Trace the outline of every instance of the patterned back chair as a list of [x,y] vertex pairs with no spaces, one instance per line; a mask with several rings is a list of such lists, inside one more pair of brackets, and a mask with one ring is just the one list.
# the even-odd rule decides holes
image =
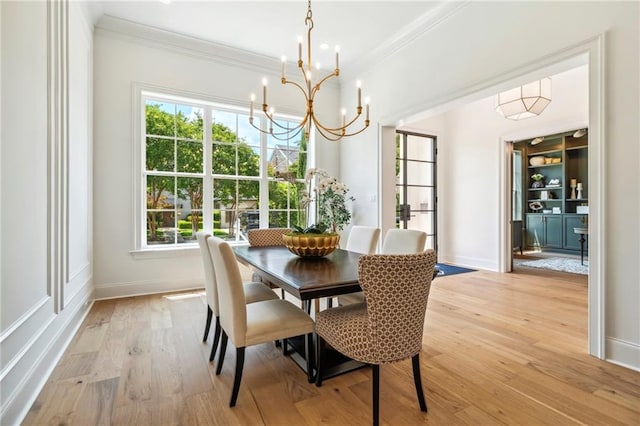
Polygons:
[[378,254],[361,256],[359,262],[359,281],[366,299],[366,303],[353,304],[325,310],[316,314],[316,332],[318,336],[318,371],[315,384],[321,386],[323,357],[327,343],[338,351],[351,358],[372,365],[373,371],[373,424],[378,425],[379,405],[379,365],[412,358],[414,381],[421,410],[427,412],[427,407],[421,384],[419,355],[422,345],[423,328],[428,298],[435,266],[436,256],[432,249],[416,254]]
[[[258,247],[273,246],[284,246],[283,235],[293,231],[289,228],[261,228],[259,229],[253,229],[248,231],[247,235],[250,246]],[[277,286],[265,279],[259,273],[253,272],[251,279],[254,282],[262,282],[272,288],[278,287]],[[284,290],[281,290],[281,296],[284,300]]]
[[284,246],[284,242],[282,236],[287,233],[291,232],[291,228],[262,228],[260,229],[255,229],[249,230],[247,235],[250,246]]

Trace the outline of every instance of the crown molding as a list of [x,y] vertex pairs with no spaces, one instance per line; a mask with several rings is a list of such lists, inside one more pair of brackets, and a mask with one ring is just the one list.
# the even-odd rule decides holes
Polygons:
[[390,57],[397,52],[402,50],[417,39],[422,37],[437,26],[451,17],[467,6],[472,0],[457,1],[455,0],[448,0],[443,2],[439,5],[431,9],[417,19],[409,23],[391,38],[357,60],[349,69],[341,73],[348,79],[356,78],[356,75],[361,73]]
[[[275,78],[279,81],[281,74],[281,63],[280,59],[206,40],[161,29],[108,15],[104,15],[97,23],[95,27],[95,34],[99,36],[118,39],[148,47],[189,56],[233,67],[245,69]],[[326,86],[339,87],[336,82],[326,82]],[[297,68],[297,64],[290,62],[288,67]]]

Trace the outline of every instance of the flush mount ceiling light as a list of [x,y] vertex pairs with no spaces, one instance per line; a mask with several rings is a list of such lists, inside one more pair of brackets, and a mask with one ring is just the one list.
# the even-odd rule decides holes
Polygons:
[[536,145],[540,143],[544,140],[544,136],[542,137],[537,137],[532,140],[531,140],[530,144],[532,145]]
[[551,78],[544,78],[542,79],[498,94],[496,100],[496,111],[506,118],[513,120],[519,120],[539,115],[548,105],[551,101]]
[[251,95],[250,112],[249,122],[254,128],[279,140],[286,140],[294,137],[304,129],[308,141],[312,125],[325,139],[336,141],[348,136],[359,134],[369,126],[369,99],[365,98],[365,107],[366,111],[364,124],[357,128],[351,127],[358,122],[362,114],[361,88],[358,81],[357,86],[357,106],[354,115],[347,120],[347,109],[342,109],[340,113],[336,115],[343,125],[331,127],[320,122],[314,111],[314,98],[323,83],[333,77],[338,77],[340,73],[339,64],[339,46],[335,50],[335,69],[326,75],[312,79],[313,75],[312,71],[311,32],[314,26],[311,7],[311,1],[309,0],[305,24],[307,28],[307,63],[303,62],[302,49],[302,38],[298,38],[298,53],[297,68],[301,71],[303,83],[301,84],[286,77],[286,57],[282,57],[282,68],[281,81],[283,85],[290,84],[298,88],[302,93],[305,101],[306,113],[302,120],[292,128],[285,127],[274,118],[274,109],[267,104],[267,79],[263,79],[263,89],[262,110],[267,120],[268,129],[265,130],[254,124],[253,110],[254,94]]
[[587,129],[580,129],[573,133],[573,137],[575,138],[579,138],[582,137],[587,134]]

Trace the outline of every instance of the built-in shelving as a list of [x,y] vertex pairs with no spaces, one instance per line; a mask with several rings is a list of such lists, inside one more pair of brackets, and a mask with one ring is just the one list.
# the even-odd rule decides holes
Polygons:
[[[563,229],[570,224],[586,223],[588,215],[577,213],[577,207],[588,205],[588,135],[577,138],[573,137],[574,131],[545,136],[542,142],[532,146],[529,140],[515,143],[523,152],[523,183],[524,189],[523,210],[525,214],[525,245],[531,248],[547,248],[557,250],[575,250],[576,246],[570,237],[573,229]],[[543,175],[544,186],[537,188],[532,176],[538,174]],[[582,185],[581,198],[576,198],[577,188],[572,188],[572,180]],[[537,164],[542,160],[544,164]],[[535,157],[544,157],[532,160]]]

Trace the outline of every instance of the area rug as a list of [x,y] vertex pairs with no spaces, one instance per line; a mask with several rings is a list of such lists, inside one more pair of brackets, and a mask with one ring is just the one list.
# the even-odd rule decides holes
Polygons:
[[474,269],[465,268],[447,264],[437,263],[436,267],[439,271],[437,276],[448,276],[463,273],[477,271]]
[[551,257],[549,258],[522,262],[517,265],[521,266],[553,270],[557,271],[573,273],[577,274],[588,275],[588,261],[585,261],[583,266],[579,259],[555,257]]

